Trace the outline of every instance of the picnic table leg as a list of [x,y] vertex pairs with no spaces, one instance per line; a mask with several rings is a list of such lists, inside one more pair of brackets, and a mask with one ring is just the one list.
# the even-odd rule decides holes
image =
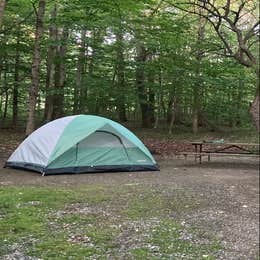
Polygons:
[[202,162],[202,154],[201,156],[202,150],[202,144],[200,144],[200,149],[199,153],[200,152],[199,159],[200,165]]
[[196,155],[198,148],[197,149],[197,144],[195,144],[195,153],[194,158],[196,163],[197,161],[197,155]]
[[208,161],[210,161],[210,153],[208,156]]

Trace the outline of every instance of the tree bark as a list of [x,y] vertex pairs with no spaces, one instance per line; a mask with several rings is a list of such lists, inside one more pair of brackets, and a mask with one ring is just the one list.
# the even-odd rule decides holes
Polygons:
[[47,122],[51,120],[53,116],[53,91],[54,87],[55,71],[55,61],[54,63],[56,53],[56,49],[57,33],[57,29],[55,25],[53,24],[55,21],[57,14],[57,9],[56,4],[55,6],[51,12],[51,23],[52,23],[49,27],[49,36],[50,44],[48,48],[47,65],[46,86],[46,94],[45,103],[44,118]]
[[[148,108],[149,112],[148,113],[148,117],[149,125],[152,126],[155,122],[155,93],[154,88],[155,82],[155,78],[153,69],[151,69],[152,67],[152,65],[150,65],[151,67],[149,71],[148,72],[147,78],[148,86]],[[153,59],[153,55],[151,52],[148,57],[148,58],[151,63]]]
[[161,115],[162,101],[163,94],[162,81],[162,70],[160,67],[158,80],[159,82],[159,90],[157,94],[157,99],[158,97],[157,104],[157,111],[155,119],[154,126],[155,129],[158,128],[159,120]]
[[6,4],[6,0],[0,0],[0,29],[2,27],[2,23],[3,19],[4,11]]
[[74,90],[74,113],[83,113],[85,112],[86,102],[85,98],[87,93],[87,90],[83,84],[83,80],[85,69],[85,65],[86,58],[85,60],[86,54],[86,30],[84,27],[81,32],[81,44],[77,63],[76,80],[76,86]]
[[20,57],[20,53],[19,49],[20,45],[20,36],[19,33],[17,37],[16,48],[15,64],[14,75],[14,79],[13,96],[13,114],[12,123],[14,130],[17,126],[18,108],[18,95],[19,77]]
[[136,60],[137,64],[136,71],[136,83],[138,95],[142,118],[142,127],[147,128],[151,127],[151,123],[149,119],[149,106],[147,100],[146,88],[145,83],[145,75],[144,68],[146,60],[147,55],[146,54],[145,48],[143,42],[139,41],[138,42],[136,47],[137,55]]
[[3,120],[4,122],[7,116],[8,105],[9,97],[7,82],[7,75],[8,67],[6,61],[5,63],[4,77],[3,79],[4,89],[5,99],[3,113]]
[[[197,82],[195,86],[193,88],[193,124],[192,129],[194,134],[197,134],[198,132],[199,119],[200,107],[201,84],[200,75],[200,64],[203,57],[203,51],[200,46],[198,51],[196,59],[197,59],[198,65],[196,75],[197,73]],[[205,20],[204,18],[200,16],[199,19],[198,39],[198,44],[200,45],[204,39],[205,37]]]
[[37,100],[37,98],[39,90],[39,80],[40,68],[41,58],[40,53],[41,55],[41,49],[40,44],[44,30],[43,21],[45,10],[45,0],[39,0],[39,4],[38,11],[36,15],[36,27],[35,38],[34,49],[32,65],[31,80],[31,84],[29,96],[28,109],[28,115],[26,129],[26,135],[28,135],[34,131],[35,123],[35,108]]
[[56,67],[55,86],[55,90],[53,106],[53,119],[59,118],[60,117],[64,115],[64,91],[66,75],[65,72],[65,63],[67,47],[66,41],[67,41],[69,35],[68,30],[69,29],[65,28],[61,31],[61,35],[60,37],[62,42],[62,46],[61,44],[58,49],[57,54],[59,61]]
[[117,110],[120,122],[125,122],[127,121],[125,103],[125,87],[126,89],[125,80],[125,71],[124,73],[125,67],[124,55],[123,40],[123,33],[121,28],[119,28],[119,29],[116,33],[117,53],[117,62],[116,66],[117,82],[118,97],[117,100]]
[[260,72],[258,67],[256,70],[257,84],[257,88],[255,97],[253,102],[250,107],[249,111],[253,122],[259,134],[260,131],[259,112],[259,107],[260,105],[259,100],[260,78],[259,80],[260,75],[259,72]]
[[3,122],[5,120],[7,116],[8,104],[9,98],[8,89],[5,89],[5,100],[4,105],[3,118]]

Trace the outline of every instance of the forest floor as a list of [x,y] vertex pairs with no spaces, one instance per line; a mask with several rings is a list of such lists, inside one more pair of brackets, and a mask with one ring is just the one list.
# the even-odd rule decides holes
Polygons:
[[33,172],[2,168],[5,160],[22,138],[23,134],[1,131],[0,139],[0,259],[193,259],[259,259],[259,182],[258,161],[254,159],[239,158],[215,158],[210,162],[205,162],[201,165],[197,164],[191,159],[186,161],[182,158],[174,155],[175,151],[190,149],[186,142],[187,136],[179,141],[148,138],[144,140],[155,153],[161,172],[110,173],[43,176]]

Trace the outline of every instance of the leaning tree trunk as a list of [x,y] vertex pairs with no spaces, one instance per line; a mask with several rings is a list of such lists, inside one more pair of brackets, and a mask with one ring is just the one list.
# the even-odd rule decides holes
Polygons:
[[0,27],[1,29],[3,19],[4,11],[6,3],[6,0],[0,0]]
[[37,98],[39,90],[39,77],[40,71],[41,55],[41,51],[40,44],[43,34],[44,29],[43,25],[43,21],[45,9],[45,0],[39,0],[39,6],[38,11],[36,15],[36,25],[35,40],[33,58],[32,65],[31,84],[29,96],[28,109],[28,115],[26,129],[26,135],[28,135],[33,132],[35,125],[35,109],[37,101]]

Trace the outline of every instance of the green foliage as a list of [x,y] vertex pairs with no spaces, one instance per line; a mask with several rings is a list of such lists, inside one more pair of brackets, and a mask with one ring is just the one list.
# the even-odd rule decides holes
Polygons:
[[[91,0],[83,1],[78,0],[68,1],[46,1],[46,8],[44,30],[44,38],[41,44],[41,68],[40,91],[38,99],[37,111],[38,121],[43,121],[46,96],[63,96],[64,102],[64,115],[75,113],[75,95],[77,91],[82,103],[78,113],[89,113],[108,116],[117,120],[119,107],[118,101],[124,97],[123,101],[127,116],[131,120],[140,121],[140,103],[136,85],[137,55],[136,48],[138,41],[142,41],[145,51],[146,59],[141,66],[144,70],[144,95],[147,103],[154,107],[154,114],[161,120],[165,120],[172,110],[172,100],[178,103],[179,108],[173,107],[173,112],[179,111],[180,123],[190,126],[192,121],[194,100],[194,89],[198,88],[200,92],[200,110],[212,124],[218,125],[241,126],[250,124],[248,112],[249,103],[253,100],[255,93],[256,76],[254,72],[242,67],[231,60],[221,56],[222,50],[221,42],[208,22],[205,28],[205,38],[202,42],[197,40],[198,17],[186,14],[171,7],[165,2],[150,0],[104,1],[100,2]],[[15,80],[15,71],[18,67],[19,76],[18,89],[18,119],[26,120],[27,106],[31,76],[31,64],[35,25],[35,12],[31,2],[14,0],[7,3],[5,10],[2,29],[0,36],[0,74],[1,78],[0,91],[0,117],[4,119],[12,117],[13,106],[12,102]],[[66,44],[66,58],[54,57],[54,65],[65,64],[65,82],[64,89],[46,88],[48,47],[52,46],[56,48]],[[51,24],[59,29],[65,28],[69,29],[69,39],[65,42],[60,39],[50,40],[48,29]],[[86,29],[86,39],[83,59],[79,57],[81,50],[81,30]],[[80,63],[83,69],[79,86],[77,80],[77,71]],[[57,9],[57,17],[53,20],[50,15],[55,5]],[[202,61],[197,61],[197,55],[200,50],[204,51]],[[230,34],[229,40],[236,45],[236,39]],[[118,40],[115,35],[122,33],[122,39]],[[119,73],[124,77],[123,84],[119,79]],[[118,67],[121,63],[123,72],[118,72]],[[18,65],[16,59],[17,52],[20,60]],[[154,99],[149,99],[148,95],[154,95]],[[253,44],[251,49],[255,49],[257,44]],[[122,56],[117,54],[122,50]],[[202,127],[208,127],[202,123]]]

